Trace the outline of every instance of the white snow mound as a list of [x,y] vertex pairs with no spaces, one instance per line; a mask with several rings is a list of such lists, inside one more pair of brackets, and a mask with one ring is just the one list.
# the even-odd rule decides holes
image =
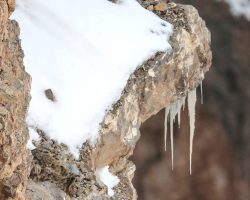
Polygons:
[[[114,4],[106,0],[17,0],[17,6],[12,18],[18,21],[21,28],[21,40],[25,55],[24,62],[27,71],[32,77],[31,99],[27,120],[30,127],[36,127],[45,131],[50,137],[68,145],[74,154],[78,156],[78,148],[87,140],[94,142],[98,135],[99,125],[103,118],[107,109],[118,99],[131,73],[143,62],[159,51],[166,51],[171,49],[168,40],[172,32],[172,25],[162,20],[151,12],[143,8],[134,0],[125,0],[120,4]],[[51,88],[56,100],[52,101],[47,98],[44,91]]]
[[107,186],[108,190],[108,194],[109,196],[113,196],[114,194],[113,188],[118,185],[118,184],[120,181],[118,177],[110,173],[109,168],[109,166],[106,166],[100,169],[97,169],[96,172],[97,180],[101,181],[101,182]]
[[250,20],[250,0],[223,0],[229,4],[231,11],[232,14],[236,16],[243,16],[248,20]]

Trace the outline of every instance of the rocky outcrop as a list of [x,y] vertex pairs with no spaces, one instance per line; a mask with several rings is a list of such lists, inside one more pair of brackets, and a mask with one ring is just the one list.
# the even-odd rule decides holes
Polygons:
[[250,94],[245,86],[250,85],[250,81],[249,77],[250,71],[249,65],[250,61],[250,21],[241,16],[234,16],[231,11],[226,1],[208,0],[197,1],[191,0],[176,0],[175,2],[186,4],[191,4],[199,10],[199,14],[205,21],[212,35],[213,63],[212,69],[207,74],[203,83],[204,99],[204,105],[197,103],[195,140],[194,141],[193,168],[192,176],[188,176],[188,160],[187,156],[189,150],[187,128],[188,130],[187,117],[187,113],[183,113],[181,128],[175,127],[175,164],[174,171],[171,170],[170,151],[165,152],[162,146],[164,145],[162,139],[163,135],[164,111],[153,117],[144,124],[141,129],[142,136],[138,142],[132,158],[137,168],[133,181],[138,194],[139,200],[149,200],[153,199],[162,200],[231,200],[240,199],[245,200],[250,199],[250,141],[249,137],[250,113]]
[[16,22],[8,20],[9,15],[13,10],[13,2],[1,0],[0,3],[0,199],[24,199],[23,195],[26,189],[26,184],[29,175],[30,161],[29,151],[26,149],[26,145],[28,138],[28,130],[25,122],[25,118],[30,97],[29,93],[30,89],[30,76],[25,71],[23,64],[23,57],[24,55],[20,45],[19,36],[19,29]]
[[[165,107],[176,101],[198,86],[203,79],[211,64],[210,35],[203,20],[199,16],[197,10],[191,6],[178,5],[170,3],[158,6],[152,1],[142,1],[141,4],[147,8],[150,8],[163,19],[170,22],[174,25],[174,33],[171,38],[170,42],[173,48],[171,52],[164,52],[158,53],[139,67],[130,77],[119,101],[115,103],[107,113],[101,125],[99,138],[94,146],[88,143],[83,144],[80,157],[77,161],[64,144],[59,144],[55,141],[47,137],[41,129],[39,132],[42,139],[34,144],[37,148],[31,151],[33,156],[30,178],[26,192],[26,199],[84,199],[109,199],[106,186],[96,179],[96,169],[109,165],[111,172],[119,177],[120,183],[114,188],[115,194],[113,199],[137,199],[136,192],[131,182],[135,169],[134,164],[128,159],[132,154],[140,135],[139,128],[144,121]],[[27,141],[27,128],[24,122],[29,96],[29,77],[24,71],[22,60],[23,55],[19,45],[17,24],[13,22],[8,22],[9,31],[5,28],[7,35],[3,33],[3,37],[8,36],[3,46],[1,56],[10,62],[0,67],[9,73],[9,77],[5,76],[6,81],[11,81],[11,90],[5,90],[1,98],[9,98],[7,108],[11,108],[10,113],[12,117],[3,119],[12,129],[3,132],[17,138],[9,143],[5,142],[3,146],[9,150],[8,155],[13,155],[10,160],[18,160],[13,167],[2,168],[9,171],[9,175],[5,173],[4,178],[9,177],[6,181],[2,181],[0,189],[4,190],[8,182],[11,186],[7,188],[17,188],[15,193],[8,195],[14,198],[19,198],[18,193],[23,193],[29,170],[27,158],[29,158],[25,145]],[[3,26],[7,26],[8,9],[6,1],[1,1],[6,15],[1,18]],[[20,178],[21,187],[17,184],[13,187],[15,177]],[[3,53],[8,51],[8,57]],[[7,166],[9,162],[3,161]],[[13,96],[8,96],[10,91]]]

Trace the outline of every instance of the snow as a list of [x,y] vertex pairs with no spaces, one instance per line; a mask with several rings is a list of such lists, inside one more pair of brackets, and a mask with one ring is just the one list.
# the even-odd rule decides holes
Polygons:
[[111,189],[114,187],[117,185],[118,185],[119,181],[120,181],[118,177],[116,176],[115,176],[109,172],[109,166],[106,166],[100,169],[97,169],[96,172],[97,179],[107,186],[108,190],[108,194],[109,196],[113,196],[114,195],[114,191]]
[[195,107],[197,98],[196,95],[196,89],[193,90],[189,92],[188,93],[188,106],[189,118],[190,134],[190,156],[189,154],[190,162],[190,174],[192,174],[192,160],[193,144],[194,137],[195,125]]
[[236,16],[245,16],[246,19],[250,20],[250,0],[223,0],[229,4],[232,14]]
[[34,141],[38,141],[40,139],[38,134],[33,128],[29,127],[29,135],[30,137],[27,144],[27,148],[31,150],[35,149],[35,147],[32,142],[34,139]]
[[[17,6],[12,18],[17,20],[21,28],[22,45],[25,53],[24,63],[28,72],[32,77],[31,99],[27,120],[29,126],[41,129],[47,133],[50,137],[68,145],[72,152],[77,156],[79,148],[87,139],[94,143],[98,135],[99,125],[106,112],[119,97],[130,75],[139,65],[159,51],[169,51],[171,47],[168,40],[172,32],[172,25],[162,20],[151,12],[143,8],[134,0],[125,0],[120,4],[114,4],[106,0],[17,0]],[[49,89],[52,91],[56,101],[49,100],[45,95],[45,90]]]

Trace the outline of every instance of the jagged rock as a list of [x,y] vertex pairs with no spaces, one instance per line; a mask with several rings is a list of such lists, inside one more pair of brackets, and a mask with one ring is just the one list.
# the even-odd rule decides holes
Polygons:
[[160,3],[154,6],[154,8],[156,11],[160,11],[164,12],[167,8],[167,4],[163,2]]
[[[115,188],[115,194],[113,199],[127,199],[131,200],[137,198],[136,192],[131,182],[135,169],[134,164],[128,159],[132,154],[140,135],[139,130],[141,123],[181,97],[198,86],[211,65],[210,34],[204,22],[199,16],[197,10],[191,6],[168,3],[166,9],[161,11],[154,9],[155,13],[165,20],[171,22],[174,26],[174,33],[171,38],[170,42],[173,48],[172,52],[164,52],[158,53],[139,67],[130,77],[119,101],[114,104],[112,108],[106,115],[101,125],[100,134],[95,146],[85,143],[82,148],[79,160],[75,159],[64,144],[59,144],[47,137],[43,130],[39,131],[42,139],[34,144],[37,148],[32,151],[33,157],[31,175],[26,192],[26,199],[37,199],[41,198],[58,199],[67,194],[67,198],[88,200],[99,199],[111,199],[107,194],[107,188],[96,180],[95,173],[96,169],[109,165],[112,173],[119,177],[120,183]],[[12,153],[11,161],[18,160],[12,168],[8,167],[2,168],[9,172],[8,176],[2,173],[9,180],[2,183],[9,183],[7,193],[12,198],[20,199],[29,173],[28,162],[23,162],[29,158],[25,146],[27,139],[27,128],[24,122],[29,96],[29,76],[25,73],[22,63],[23,54],[19,45],[17,23],[9,22],[11,42],[1,43],[2,52],[9,51],[11,58],[9,65],[2,65],[6,71],[10,71],[9,76],[3,80],[13,81],[12,87],[0,84],[4,92],[1,96],[8,98],[8,105],[13,113],[17,108],[22,111],[14,114],[12,118],[4,119],[2,124],[5,129],[7,122],[11,128],[15,124],[12,120],[19,122],[15,128],[23,128],[16,132],[12,129],[3,133],[12,135],[18,132],[18,136],[23,138],[20,144],[15,141],[10,144],[4,143],[3,147]],[[1,1],[1,8],[5,9],[5,15],[1,17],[1,26],[6,26],[8,14],[8,9],[6,1]],[[147,3],[138,1],[146,8],[151,5],[156,6],[153,0]],[[15,173],[21,171],[21,180],[15,178]],[[24,187],[14,193],[12,189],[19,188],[20,182]],[[6,165],[10,162],[2,161]],[[4,53],[0,54],[4,58]],[[20,196],[16,195],[20,191]],[[8,48],[4,45],[9,44]]]
[[30,180],[26,191],[26,200],[42,199],[47,200],[70,200],[70,198],[66,193],[59,189],[56,185],[49,182],[46,182],[36,183]]
[[[52,159],[50,162],[42,160],[70,155],[68,151],[55,151],[56,148],[60,149],[64,145],[56,144],[48,139],[46,146],[46,152],[44,155],[44,140],[35,144],[37,148],[33,150],[34,160],[42,169],[40,173],[31,177],[37,181],[50,181],[56,184],[60,189],[65,191],[72,197],[79,199],[110,199],[107,195],[107,188],[99,184],[95,179],[94,173],[96,169],[108,165],[111,167],[111,171],[119,177],[120,181],[119,185],[115,189],[115,194],[114,199],[136,199],[136,193],[131,183],[132,178],[136,167],[128,159],[132,154],[137,141],[140,137],[139,128],[142,122],[166,106],[187,94],[188,91],[196,88],[204,77],[204,73],[208,70],[211,64],[210,39],[210,34],[205,25],[194,8],[190,6],[177,5],[170,2],[166,11],[154,11],[164,19],[174,24],[175,28],[174,34],[171,39],[171,44],[174,50],[170,53],[159,53],[139,67],[130,77],[121,97],[120,100],[113,105],[113,109],[108,112],[103,121],[102,126],[98,140],[94,147],[84,143],[81,153],[80,160],[61,159],[56,162]],[[73,175],[68,166],[74,164],[79,168],[80,175]],[[58,168],[68,171],[66,174],[61,171],[57,171]],[[84,173],[88,175],[89,178],[84,178]],[[70,178],[73,180],[69,183]]]
[[7,0],[9,15],[9,17],[14,10],[15,10],[16,0]]
[[[112,166],[113,173],[118,174],[119,178],[122,180],[116,189],[117,192],[123,183],[133,191],[131,180],[133,176],[133,167],[131,167],[131,163],[127,160],[132,153],[136,143],[140,136],[139,129],[141,123],[167,106],[172,103],[192,89],[196,88],[204,77],[204,73],[208,70],[211,64],[210,38],[210,34],[205,25],[204,21],[200,18],[196,9],[191,6],[175,5],[171,4],[165,13],[157,13],[164,19],[171,22],[175,27],[175,32],[171,39],[171,43],[173,50],[170,54],[160,53],[145,63],[132,74],[121,98],[119,102],[114,105],[114,109],[105,116],[102,127],[100,136],[91,156],[92,162],[92,169],[108,165]],[[115,196],[116,199],[136,199],[135,193],[131,192],[128,194],[120,194]],[[126,182],[122,179],[130,179]]]
[[16,22],[8,20],[8,18],[14,7],[13,1],[9,1],[1,0],[0,3],[0,125],[0,199],[24,199],[23,195],[24,195],[29,174],[30,162],[30,157],[29,152],[26,148],[26,145],[28,137],[28,130],[25,122],[25,118],[30,97],[29,93],[30,89],[30,76],[25,72],[23,64],[23,53],[21,49],[19,38],[19,29]]
[[[189,125],[185,123],[187,113],[182,114],[183,117],[180,129],[176,127],[175,132],[175,164],[174,171],[171,170],[169,158],[169,150],[166,154],[162,147],[162,138],[164,118],[164,112],[160,113],[156,116],[147,121],[141,129],[142,136],[139,141],[133,154],[135,163],[137,168],[133,182],[138,192],[139,200],[149,200],[153,199],[162,200],[221,200],[250,199],[250,159],[249,161],[250,134],[250,94],[245,86],[250,85],[250,81],[249,77],[250,71],[249,65],[250,61],[250,21],[241,16],[234,16],[226,1],[208,0],[197,1],[189,0],[177,0],[174,2],[180,2],[184,4],[192,4],[199,10],[199,14],[204,18],[213,38],[211,45],[213,49],[213,64],[214,68],[207,74],[203,83],[204,93],[204,105],[199,106],[197,102],[196,113],[197,118],[196,125],[196,132],[194,145],[193,168],[192,176],[188,176],[188,161],[187,156],[189,149],[186,131]],[[222,27],[217,25],[222,23]]]

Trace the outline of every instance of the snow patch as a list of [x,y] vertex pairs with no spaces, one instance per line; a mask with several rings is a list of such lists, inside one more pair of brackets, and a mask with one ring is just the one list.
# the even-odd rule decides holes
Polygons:
[[29,135],[30,137],[27,144],[27,148],[31,150],[35,149],[36,148],[33,144],[32,141],[39,141],[40,139],[39,134],[38,136],[37,130],[36,132],[33,128],[29,127]]
[[[246,16],[244,17],[248,20],[250,20],[250,0],[223,0],[228,3],[230,7],[230,9],[233,15],[238,16]],[[222,0],[218,0],[220,1]]]
[[106,166],[100,169],[97,169],[96,172],[97,180],[101,181],[101,182],[107,186],[108,190],[108,194],[109,196],[113,196],[114,195],[114,191],[112,190],[117,184],[118,186],[119,181],[120,181],[118,177],[116,176],[115,176],[109,172],[109,166]]
[[27,119],[28,125],[45,131],[50,137],[68,145],[74,155],[78,156],[78,148],[87,140],[94,142],[98,136],[99,124],[104,117],[106,110],[111,108],[112,103],[118,100],[130,74],[142,63],[159,51],[169,51],[171,47],[168,41],[173,29],[172,25],[162,20],[156,15],[140,6],[135,0],[125,0],[119,4],[114,4],[106,0],[66,0],[17,0],[17,6],[12,18],[18,21],[21,28],[21,39],[25,55],[24,62],[27,71],[32,77],[31,100]]

